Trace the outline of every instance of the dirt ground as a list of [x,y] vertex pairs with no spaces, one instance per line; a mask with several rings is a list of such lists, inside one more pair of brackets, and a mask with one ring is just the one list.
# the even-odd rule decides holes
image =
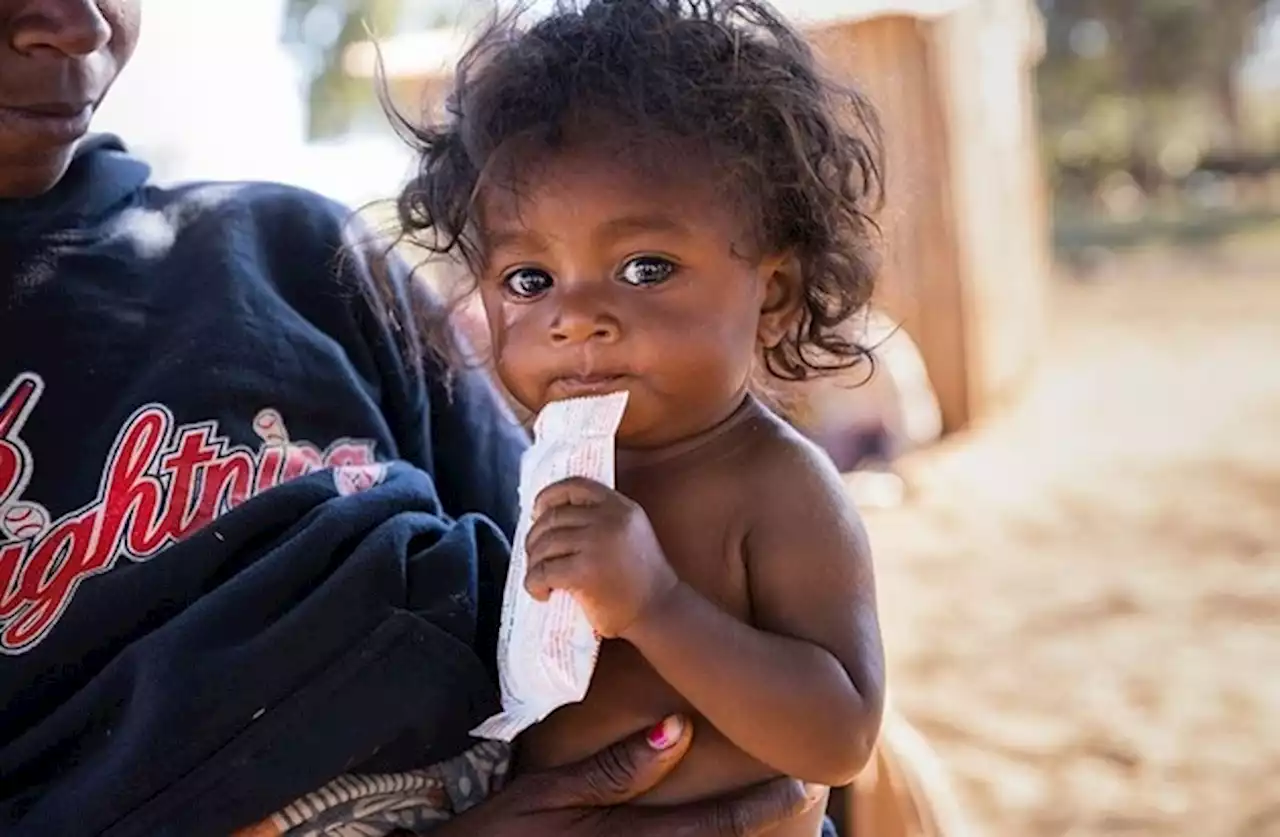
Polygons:
[[942,754],[980,837],[1142,835],[1259,837],[1280,834],[1280,253],[1273,250],[1205,260],[1155,255],[1113,265],[1089,284],[1059,282],[1053,300],[1055,323],[1042,364],[1019,402],[975,431],[907,461],[912,496],[900,509],[865,511],[876,554],[894,701]]

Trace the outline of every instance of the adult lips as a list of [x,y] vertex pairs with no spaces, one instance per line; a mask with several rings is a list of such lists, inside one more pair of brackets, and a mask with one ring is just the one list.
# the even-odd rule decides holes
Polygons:
[[92,107],[92,103],[88,102],[80,103],[71,103],[53,102],[6,106],[0,103],[0,109],[7,109],[19,113],[37,117],[60,118],[68,119],[80,116]]
[[0,131],[6,130],[31,135],[41,140],[58,141],[71,141],[77,139],[88,131],[94,109],[92,104],[38,103],[17,106],[0,104]]

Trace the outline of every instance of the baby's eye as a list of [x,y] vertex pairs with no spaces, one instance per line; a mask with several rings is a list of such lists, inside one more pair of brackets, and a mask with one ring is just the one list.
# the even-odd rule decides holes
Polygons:
[[675,270],[675,265],[667,260],[655,257],[637,257],[624,264],[619,277],[622,281],[635,286],[642,287],[660,284],[670,278]]
[[503,280],[503,285],[512,296],[521,299],[532,299],[545,293],[552,287],[553,283],[551,276],[544,271],[528,268],[521,268],[508,273]]

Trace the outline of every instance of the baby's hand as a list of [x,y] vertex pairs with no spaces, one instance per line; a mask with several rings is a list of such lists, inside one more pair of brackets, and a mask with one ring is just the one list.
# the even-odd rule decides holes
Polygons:
[[620,637],[655,603],[678,585],[677,577],[667,561],[644,511],[627,497],[595,481],[574,477],[548,487],[535,499],[534,522],[526,541],[529,564],[524,586],[536,600],[545,601],[553,590],[564,590],[572,594],[585,611],[595,631],[604,637]]

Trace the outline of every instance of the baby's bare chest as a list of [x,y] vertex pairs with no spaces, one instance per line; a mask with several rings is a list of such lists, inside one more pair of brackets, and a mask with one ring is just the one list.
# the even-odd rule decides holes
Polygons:
[[748,516],[740,488],[709,474],[661,483],[619,481],[619,488],[645,510],[666,558],[681,580],[739,619],[748,619],[750,612],[746,555]]

